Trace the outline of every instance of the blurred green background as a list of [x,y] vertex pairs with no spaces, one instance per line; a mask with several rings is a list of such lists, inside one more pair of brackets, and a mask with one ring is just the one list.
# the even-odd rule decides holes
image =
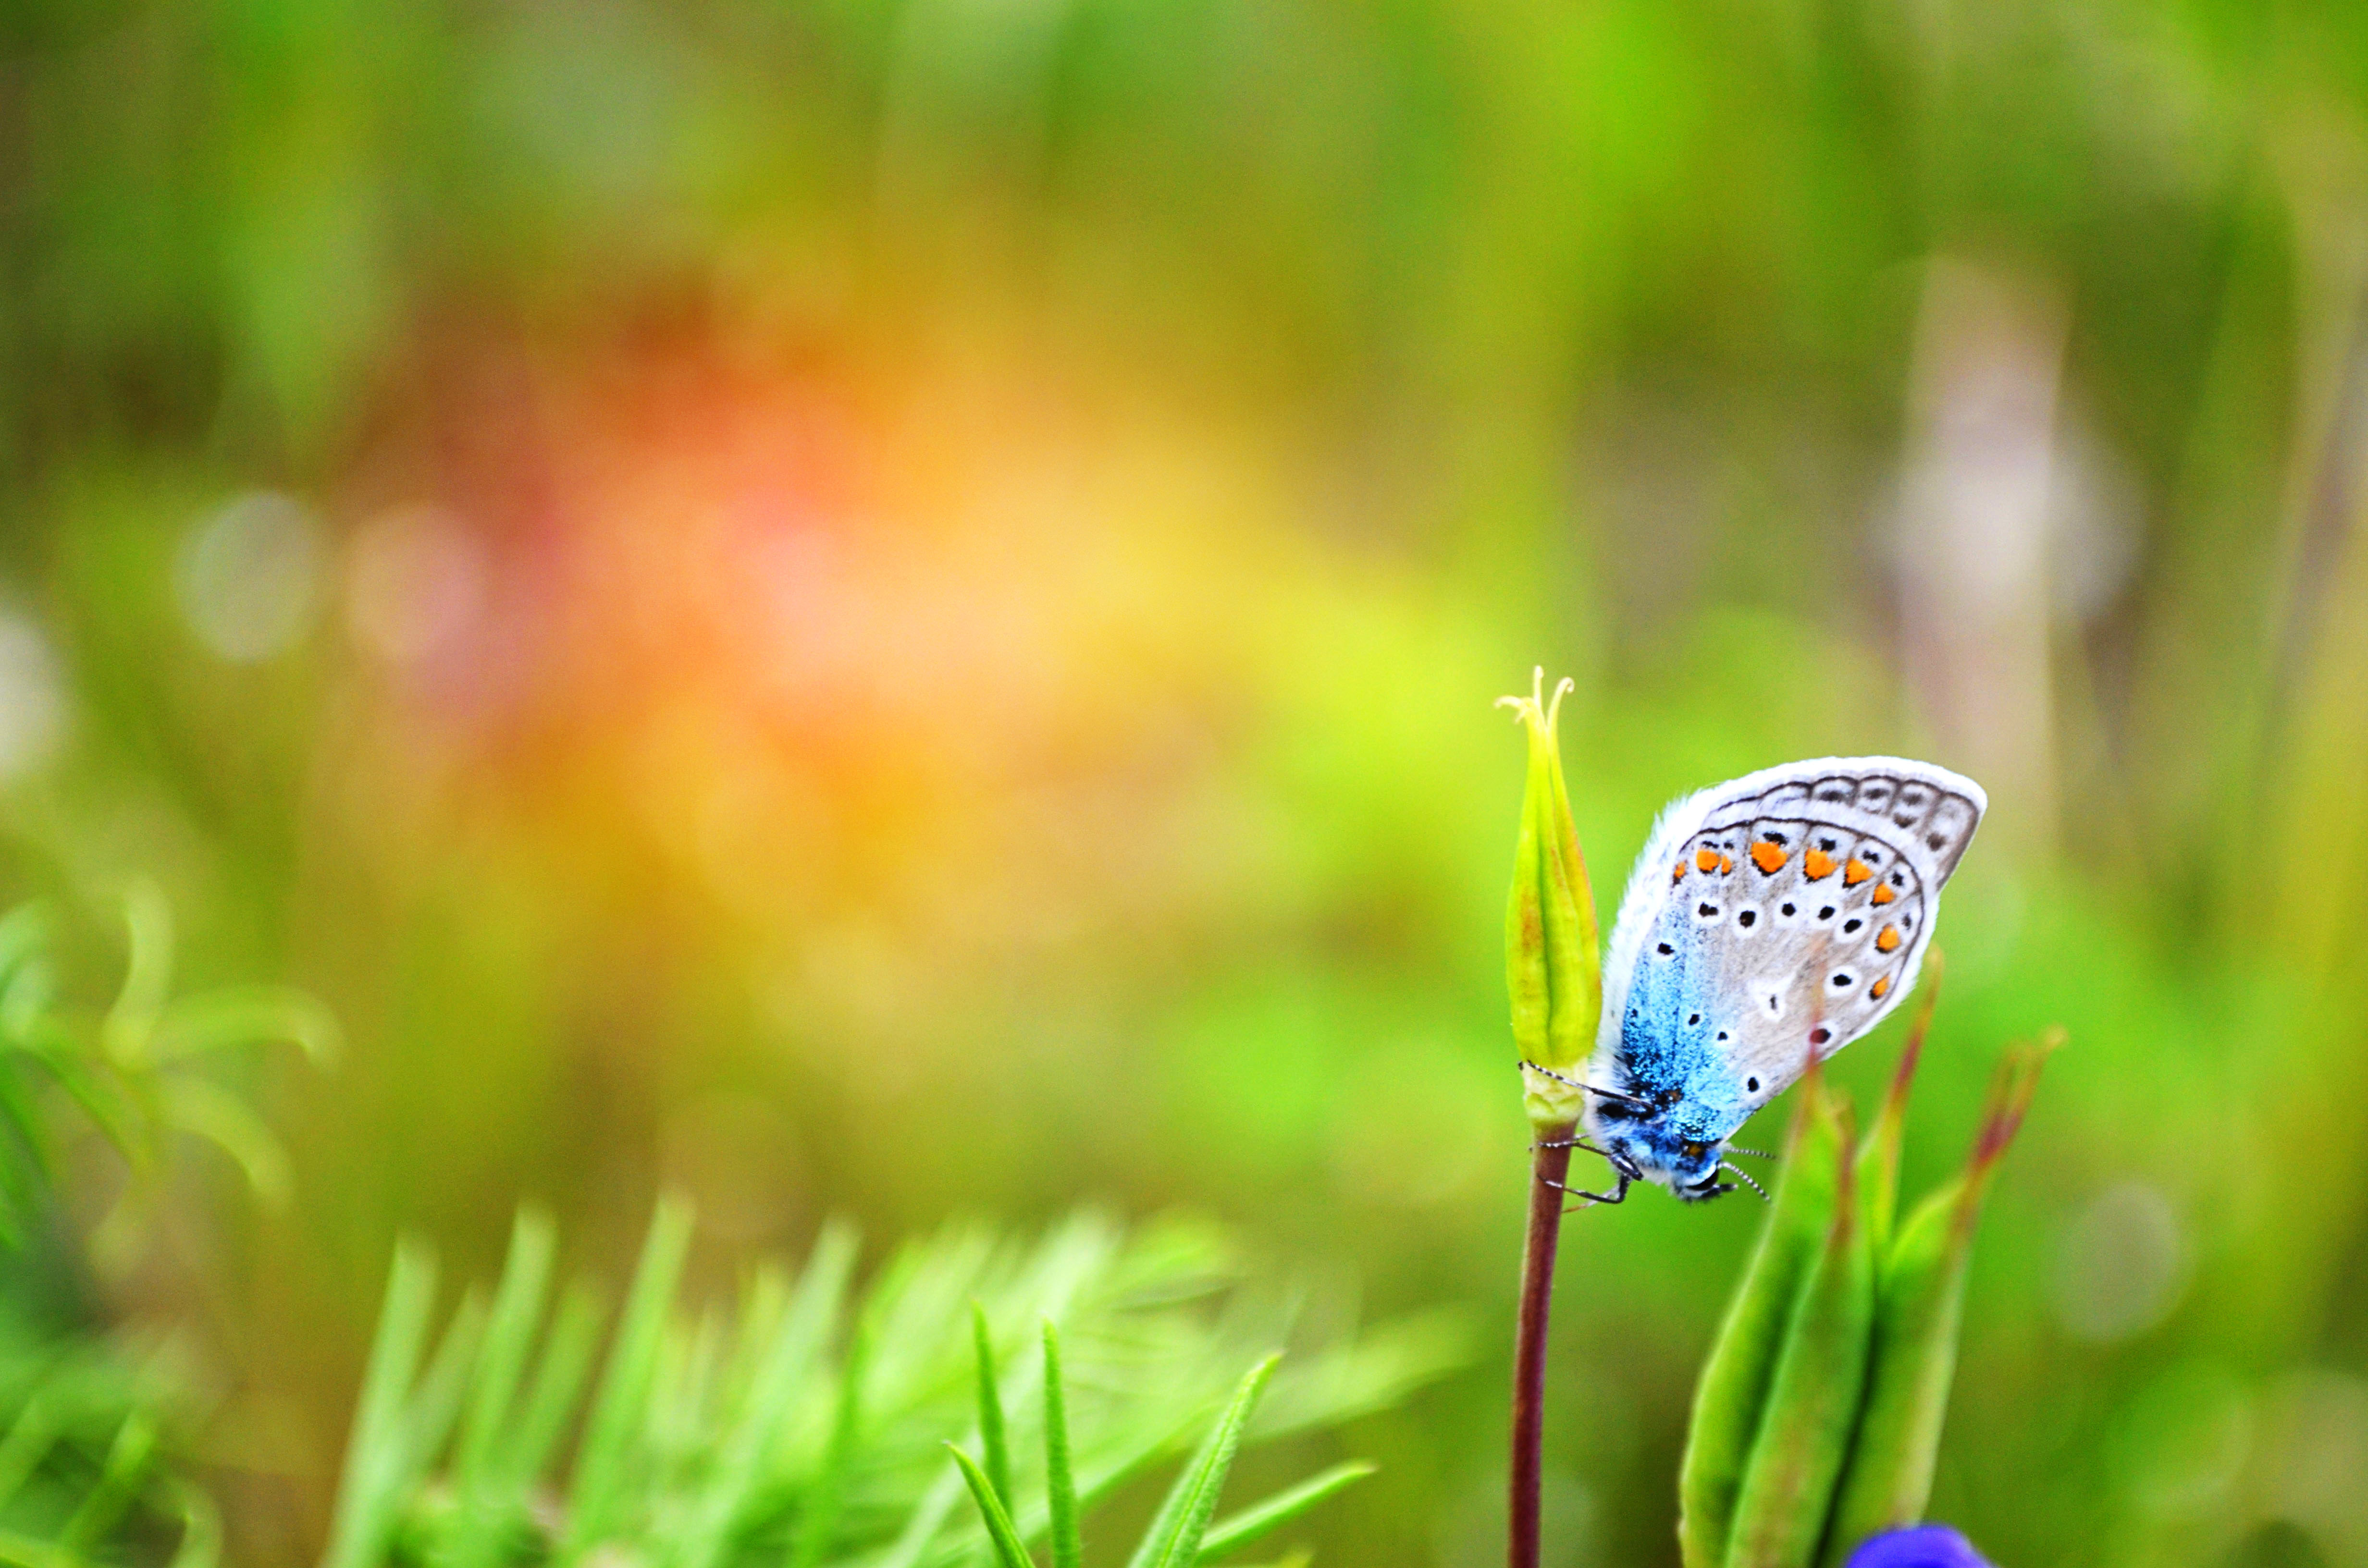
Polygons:
[[[2007,1564],[2368,1563],[2368,975],[2353,881],[2368,872],[2368,10],[2344,4],[2037,0],[911,0],[9,2],[0,45],[0,884],[99,912],[141,876],[168,895],[191,983],[285,979],[327,1001],[349,1037],[334,1070],[258,1054],[244,1086],[293,1152],[293,1203],[258,1205],[220,1157],[189,1152],[152,1234],[85,1283],[94,1320],[180,1325],[220,1400],[205,1437],[241,1562],[314,1558],[371,1317],[398,1230],[489,1276],[519,1198],[551,1204],[585,1266],[620,1275],[662,1187],[690,1195],[709,1278],[849,1214],[878,1249],[947,1215],[1196,1209],[1242,1228],[1267,1273],[1356,1291],[1369,1313],[1470,1302],[1492,1356],[1344,1440],[1387,1469],[1323,1518],[1324,1561],[1379,1567],[1494,1560],[1525,1151],[1497,945],[1523,751],[1494,697],[1567,669],[1570,787],[1606,916],[1656,807],[1680,791],[1793,756],[1901,750],[1975,774],[1995,810],[1947,901],[1948,986],[1910,1139],[1911,1187],[1958,1158],[1998,1045],[2057,1019],[2072,1030],[1991,1206],[1935,1507]],[[1550,1395],[1548,1532],[1559,1564],[1673,1562],[1673,1472],[1691,1376],[1759,1214],[1646,1195],[1570,1223]],[[61,1231],[94,1224],[114,1177],[97,1154],[66,1185]],[[1889,1069],[1896,1025],[1842,1058],[1861,1092]]]

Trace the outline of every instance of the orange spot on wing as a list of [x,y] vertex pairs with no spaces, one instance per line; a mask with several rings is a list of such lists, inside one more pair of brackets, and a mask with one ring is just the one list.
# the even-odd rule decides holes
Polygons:
[[1688,870],[1687,863],[1681,859],[1677,862],[1673,872],[1672,881],[1673,884],[1682,881]]
[[1702,847],[1696,855],[1695,861],[1699,869],[1705,873],[1710,873],[1717,869],[1722,858],[1716,850],[1709,847]]
[[1877,905],[1892,903],[1896,896],[1895,891],[1886,885],[1878,887],[1873,895],[1871,902]]
[[1900,929],[1896,926],[1885,926],[1879,934],[1874,944],[1878,950],[1886,953],[1896,950],[1901,944]]
[[1732,858],[1722,854],[1718,858],[1718,868],[1720,875],[1725,875],[1730,873],[1734,868]]
[[1845,886],[1855,886],[1873,875],[1872,868],[1853,856],[1845,863]]
[[1834,872],[1837,864],[1832,856],[1820,849],[1812,848],[1804,855],[1804,875],[1811,881],[1821,880]]
[[1890,980],[1888,976],[1877,978],[1870,989],[1870,994],[1876,999],[1883,997],[1890,988]]
[[1749,852],[1751,860],[1762,873],[1771,874],[1783,865],[1787,858],[1785,851],[1775,844],[1763,841],[1753,845]]

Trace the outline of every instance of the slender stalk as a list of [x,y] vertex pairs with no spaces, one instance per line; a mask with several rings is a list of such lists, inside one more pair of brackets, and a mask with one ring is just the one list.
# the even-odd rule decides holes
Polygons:
[[1548,1147],[1570,1138],[1572,1128],[1538,1126],[1518,1323],[1512,1407],[1508,1524],[1508,1568],[1538,1568],[1541,1550],[1540,1525],[1544,1379],[1551,1294],[1565,1197],[1561,1185],[1565,1181],[1571,1157],[1570,1147]]

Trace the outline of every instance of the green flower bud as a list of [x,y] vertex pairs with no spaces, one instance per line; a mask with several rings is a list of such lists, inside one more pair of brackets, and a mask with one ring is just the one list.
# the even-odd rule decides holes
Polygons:
[[[1556,723],[1560,699],[1574,685],[1566,678],[1558,683],[1550,700],[1543,694],[1542,668],[1534,672],[1531,695],[1501,699],[1499,705],[1513,707],[1528,728],[1529,751],[1527,780],[1507,915],[1507,969],[1514,1039],[1521,1061],[1576,1078],[1592,1047],[1601,1006],[1601,983],[1596,917],[1589,885],[1570,812],[1560,760]],[[1525,1107],[1533,1124],[1563,1128],[1578,1119],[1581,1092],[1542,1074],[1525,1074]]]

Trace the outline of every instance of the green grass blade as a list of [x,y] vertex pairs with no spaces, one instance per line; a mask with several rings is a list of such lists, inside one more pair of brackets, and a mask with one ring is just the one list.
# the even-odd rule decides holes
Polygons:
[[622,1522],[624,1494],[632,1478],[636,1436],[644,1430],[670,1308],[690,1236],[690,1211],[685,1203],[669,1197],[657,1206],[579,1453],[569,1521],[559,1556],[564,1563],[576,1561]]
[[55,1171],[47,1128],[13,1062],[0,1061],[0,1111],[32,1171],[44,1184],[55,1181]]
[[1860,1151],[1857,1181],[1873,1252],[1879,1259],[1888,1248],[1896,1217],[1899,1164],[1908,1097],[1940,995],[1943,970],[1942,954],[1936,947],[1928,950],[1919,971],[1917,1012],[1907,1033],[1889,1090]]
[[56,969],[44,953],[36,950],[18,964],[0,990],[0,1034],[27,1049],[51,1050],[53,1046],[36,1043],[35,1036],[47,1032],[54,1040],[56,1021],[51,1013],[56,994]]
[[37,954],[49,942],[49,921],[46,908],[38,900],[18,903],[0,918],[0,984],[13,978],[17,967]]
[[509,1252],[494,1302],[461,1440],[457,1479],[465,1496],[475,1499],[495,1483],[498,1448],[511,1427],[512,1409],[533,1347],[536,1329],[542,1313],[556,1236],[550,1217],[534,1210],[521,1210],[515,1218]]
[[1035,1568],[1021,1543],[1006,1507],[989,1478],[978,1463],[954,1444],[945,1445],[958,1465],[983,1517],[1000,1568]]
[[819,1471],[808,1492],[791,1568],[819,1568],[834,1542],[860,1432],[865,1380],[871,1359],[871,1334],[859,1327],[848,1350],[830,1438]]
[[1837,1564],[1858,1544],[1873,1534],[1917,1522],[1925,1515],[1954,1370],[1972,1243],[1987,1186],[2027,1110],[2045,1057],[2060,1039],[2038,1046],[2009,1048],[1994,1080],[1975,1148],[1965,1171],[1926,1199],[1899,1230],[1881,1271],[1868,1388],[1853,1449],[1842,1480],[1823,1560]]
[[169,994],[174,951],[174,935],[170,904],[154,881],[142,877],[126,890],[123,903],[129,950],[126,970],[116,1000],[100,1024],[103,1046],[109,1060],[125,1066],[144,1065],[151,1034]]
[[238,1165],[256,1196],[272,1207],[284,1206],[293,1194],[287,1154],[262,1119],[237,1096],[207,1079],[178,1074],[164,1080],[155,1101],[165,1123],[212,1142]]
[[56,1442],[60,1430],[55,1401],[38,1389],[27,1398],[5,1439],[0,1441],[0,1509],[12,1502]]
[[712,1568],[722,1558],[732,1531],[757,1492],[759,1478],[781,1427],[840,1313],[858,1249],[853,1230],[835,1223],[824,1230],[768,1345],[723,1454],[671,1560],[679,1568]]
[[112,1074],[103,1079],[75,1055],[78,1047],[69,1035],[45,1022],[31,1026],[25,1049],[88,1117],[96,1129],[136,1169],[150,1154],[132,1131],[133,1116],[119,1080]]
[[1013,1497],[1012,1477],[1005,1416],[996,1378],[989,1328],[984,1306],[974,1299],[971,1301],[971,1324],[979,1426],[984,1452],[984,1467],[998,1495],[1008,1500]]
[[1248,1418],[1281,1358],[1278,1354],[1263,1359],[1245,1376],[1197,1455],[1175,1483],[1128,1568],[1189,1568],[1195,1561]]
[[1197,1561],[1203,1564],[1215,1562],[1258,1541],[1357,1482],[1375,1472],[1377,1467],[1367,1461],[1349,1461],[1331,1468],[1300,1483],[1212,1525],[1200,1545]]
[[104,1460],[100,1476],[57,1534],[57,1546],[61,1551],[79,1555],[113,1528],[133,1502],[157,1449],[158,1433],[153,1417],[136,1410],[122,1422]]
[[341,1047],[341,1034],[334,1015],[315,998],[282,986],[253,984],[229,987],[176,1000],[158,1019],[150,1046],[151,1060],[160,1063],[188,1059],[220,1050],[276,1042],[294,1043],[318,1064],[333,1061]]
[[1053,1568],[1082,1568],[1082,1547],[1077,1502],[1062,1378],[1057,1327],[1049,1316],[1042,1324],[1043,1367],[1043,1401],[1049,1524]]
[[1838,1178],[1831,1223],[1819,1256],[1801,1284],[1736,1506],[1726,1568],[1805,1568],[1814,1561],[1831,1516],[1835,1489],[1845,1463],[1863,1391],[1873,1314],[1873,1260],[1870,1236],[1855,1187],[1850,1132],[1846,1123],[1833,1153]]
[[1794,1302],[1832,1222],[1841,1130],[1821,1074],[1812,1070],[1798,1087],[1801,1100],[1788,1135],[1781,1181],[1751,1261],[1737,1287],[1698,1381],[1679,1478],[1679,1540],[1685,1568],[1720,1568],[1725,1560],[1736,1506]]
[[323,1568],[371,1568],[382,1557],[399,1498],[393,1494],[401,1473],[404,1415],[426,1336],[436,1281],[433,1258],[416,1244],[404,1243],[396,1250],[381,1319],[358,1404]]
[[516,1439],[504,1453],[504,1471],[510,1485],[524,1486],[540,1475],[564,1433],[589,1377],[598,1348],[604,1310],[594,1290],[580,1283],[570,1288],[563,1297],[521,1410]]
[[465,1398],[484,1335],[486,1312],[482,1292],[472,1289],[464,1298],[404,1413],[402,1454],[404,1468],[398,1478],[399,1494],[406,1494],[449,1440]]

